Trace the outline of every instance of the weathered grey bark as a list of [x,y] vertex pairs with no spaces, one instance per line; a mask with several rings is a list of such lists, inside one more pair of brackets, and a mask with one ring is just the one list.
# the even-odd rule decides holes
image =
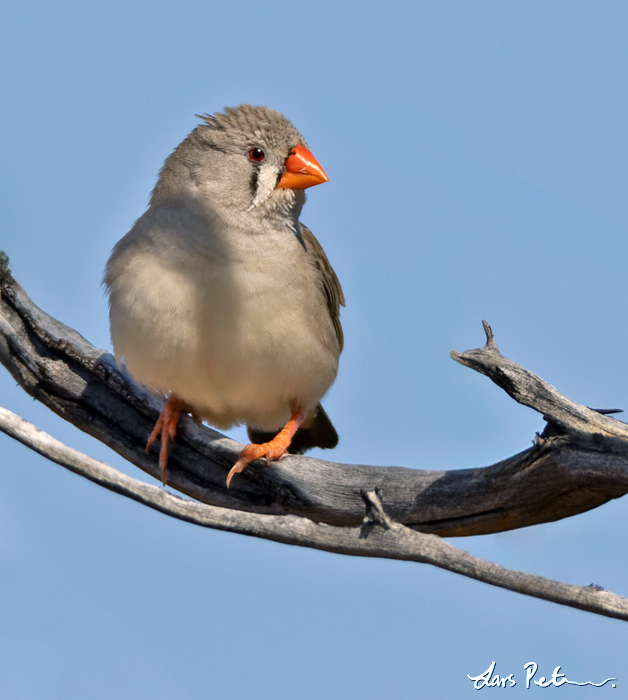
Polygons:
[[575,586],[509,569],[478,558],[446,542],[435,535],[417,532],[391,520],[385,512],[377,491],[360,493],[366,511],[361,528],[331,526],[314,522],[306,518],[290,515],[280,516],[245,512],[187,501],[170,494],[158,487],[141,482],[123,474],[103,463],[66,446],[6,409],[0,408],[0,429],[50,459],[104,487],[173,517],[205,527],[263,538],[283,543],[313,548],[348,555],[396,559],[426,563],[490,584],[532,596],[610,617],[628,620],[628,599],[615,594],[595,585]]
[[[214,431],[184,418],[169,459],[168,484],[208,506],[220,506],[221,515],[205,525],[344,553],[427,561],[500,586],[628,620],[628,602],[614,595],[612,606],[596,589],[569,587],[537,577],[517,578],[527,576],[484,562],[441,542],[440,554],[430,559],[423,549],[425,542],[415,530],[447,536],[484,534],[554,520],[577,514],[625,494],[628,489],[628,425],[568,400],[549,385],[500,354],[487,324],[487,345],[482,349],[452,354],[454,359],[487,375],[518,401],[544,414],[549,426],[530,449],[489,467],[446,472],[341,464],[299,456],[286,457],[278,463],[254,465],[234,479],[231,490],[225,487],[226,475],[242,446]],[[163,404],[119,369],[111,355],[90,345],[83,337],[37,308],[0,261],[0,360],[28,393],[86,432],[92,434],[155,478],[159,476],[156,453],[144,454],[145,440]],[[356,548],[354,540],[365,515],[364,494],[378,492],[390,526],[384,533],[378,528]],[[301,539],[285,535],[286,522],[293,531],[305,533]],[[182,514],[136,498],[179,518]],[[252,522],[267,523],[262,530],[248,529]],[[531,579],[545,583],[531,586]],[[160,504],[166,496],[154,496]]]

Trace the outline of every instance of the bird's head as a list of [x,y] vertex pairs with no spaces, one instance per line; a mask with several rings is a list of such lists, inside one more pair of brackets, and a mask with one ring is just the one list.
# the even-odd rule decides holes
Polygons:
[[265,107],[242,105],[235,108],[226,108],[223,113],[201,116],[202,122],[180,145],[167,160],[162,170],[151,201],[163,199],[165,194],[177,194],[176,190],[191,189],[219,214],[237,226],[249,226],[248,221],[258,222],[283,216],[296,221],[305,200],[304,189],[328,181],[327,175],[307,147],[305,140],[292,124],[280,113]]

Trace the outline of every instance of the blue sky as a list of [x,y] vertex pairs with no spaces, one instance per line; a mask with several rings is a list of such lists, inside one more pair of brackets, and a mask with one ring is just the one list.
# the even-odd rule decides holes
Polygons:
[[[100,283],[108,252],[144,210],[162,160],[198,122],[194,115],[246,102],[277,108],[296,124],[331,180],[311,191],[302,218],[321,240],[343,284],[348,304],[343,316],[346,340],[339,377],[324,403],[342,438],[333,460],[435,469],[486,465],[526,448],[543,424],[540,416],[514,403],[488,381],[451,361],[448,352],[483,345],[482,317],[492,323],[501,351],[587,406],[628,408],[626,273],[628,250],[628,9],[623,2],[512,1],[220,3],[188,1],[24,2],[0,10],[0,247],[9,253],[14,273],[36,302],[102,348],[110,348],[106,305]],[[361,560],[196,529],[101,490],[0,436],[0,696],[8,698],[261,698],[462,698],[476,694],[469,679],[497,661],[497,674],[515,673],[517,687],[488,693],[600,697],[611,689],[564,687],[555,691],[524,688],[524,664],[534,660],[545,677],[559,664],[570,680],[599,682],[612,675],[626,688],[626,624],[502,591],[418,564]],[[595,583],[628,596],[625,500],[569,520],[493,536],[456,540],[460,547],[507,566],[577,584]],[[0,402],[67,443],[142,479],[143,474],[27,397],[0,369]]]

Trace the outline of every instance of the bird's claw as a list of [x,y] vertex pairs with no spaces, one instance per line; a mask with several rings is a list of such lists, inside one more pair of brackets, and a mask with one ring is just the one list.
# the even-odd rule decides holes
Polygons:
[[150,448],[157,438],[161,436],[161,442],[159,456],[159,465],[161,473],[161,479],[164,486],[166,485],[167,475],[168,451],[168,446],[169,442],[174,442],[176,434],[179,417],[182,412],[191,412],[192,408],[187,404],[172,393],[168,398],[160,415],[148,439],[145,451],[147,455]]
[[229,472],[227,477],[226,484],[228,489],[234,475],[240,473],[252,462],[257,459],[265,458],[267,463],[278,460],[285,454],[289,444],[284,440],[279,440],[276,438],[271,441],[266,443],[258,444],[251,443],[242,450],[236,463]]

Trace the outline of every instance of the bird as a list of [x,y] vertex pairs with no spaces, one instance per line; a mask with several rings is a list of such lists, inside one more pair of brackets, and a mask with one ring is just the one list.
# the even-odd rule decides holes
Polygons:
[[185,412],[222,430],[245,423],[250,440],[227,475],[226,486],[255,459],[277,460],[287,453],[302,453],[311,447],[334,448],[339,436],[320,402],[336,378],[344,342],[339,309],[346,304],[341,284],[317,238],[299,219],[308,188],[328,181],[328,177],[293,124],[279,112],[269,108],[244,104],[211,114],[196,115],[200,122],[166,159],[150,197],[148,209],[114,247],[103,280],[108,297],[111,338],[116,358],[138,382],[166,397],[165,405],[146,444],[146,452],[159,437],[161,441],[159,459],[162,481],[166,485],[169,442],[174,440],[180,415]]

